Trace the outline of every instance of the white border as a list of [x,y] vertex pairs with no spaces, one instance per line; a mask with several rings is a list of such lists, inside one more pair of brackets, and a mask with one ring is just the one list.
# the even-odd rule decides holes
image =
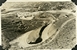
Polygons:
[[77,43],[77,5],[76,7],[76,45]]
[[33,2],[44,1],[72,1],[70,0],[7,0],[7,2]]
[[0,46],[1,44],[1,6],[0,8]]

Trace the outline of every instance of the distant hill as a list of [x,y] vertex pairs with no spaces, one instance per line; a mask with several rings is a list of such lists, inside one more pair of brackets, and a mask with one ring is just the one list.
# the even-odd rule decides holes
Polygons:
[[38,11],[36,10],[41,11],[54,10],[58,10],[67,9],[74,9],[75,6],[74,3],[70,2],[7,2],[1,7],[5,9],[14,8],[19,8],[30,9],[31,12],[33,10]]

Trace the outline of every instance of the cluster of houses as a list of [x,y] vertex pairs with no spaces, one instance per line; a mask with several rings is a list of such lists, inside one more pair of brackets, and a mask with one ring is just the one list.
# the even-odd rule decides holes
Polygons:
[[25,12],[21,13],[23,12],[18,12],[17,15],[18,18],[25,20],[29,20],[33,19],[34,16],[29,12]]

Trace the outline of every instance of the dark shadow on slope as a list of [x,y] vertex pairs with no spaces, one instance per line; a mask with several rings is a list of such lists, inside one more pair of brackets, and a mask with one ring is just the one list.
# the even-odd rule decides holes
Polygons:
[[46,25],[42,27],[39,33],[39,36],[35,42],[31,42],[28,44],[36,44],[41,42],[42,40],[42,38],[41,38],[43,30],[48,26]]

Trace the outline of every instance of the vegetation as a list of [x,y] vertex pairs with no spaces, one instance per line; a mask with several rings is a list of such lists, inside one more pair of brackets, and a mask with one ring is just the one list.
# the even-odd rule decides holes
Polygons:
[[[66,13],[62,12],[57,12],[56,10],[60,10],[64,9],[68,10],[66,9],[71,10],[73,10],[73,12],[76,12],[72,9],[74,8],[74,4],[71,2],[34,2],[30,3],[32,2],[27,3],[23,2],[24,3],[20,2],[22,3],[18,2],[19,3],[13,3],[10,2],[11,3],[5,3],[7,4],[4,6],[9,5],[8,8],[9,6],[9,9],[12,9],[10,8],[14,9],[17,9],[15,10],[10,10],[9,11],[7,7],[2,9],[1,12],[2,10],[1,14],[2,12],[1,16],[2,14],[1,19],[1,21],[2,25],[1,23],[2,29],[1,27],[2,33],[2,34],[5,39],[5,40],[2,42],[7,41],[4,43],[9,42],[15,39],[25,33],[31,30],[37,29],[38,28],[46,24],[46,25],[49,24],[49,23],[51,19],[48,19],[53,16],[54,17],[57,19],[60,19],[56,22],[54,23],[56,23],[55,26],[56,24],[59,28],[61,25],[59,24],[61,24],[65,21],[75,16],[72,14],[68,14],[65,12]],[[34,15],[34,18],[31,20],[27,20],[19,19],[16,13],[20,12],[23,13],[23,12],[36,13],[31,15]],[[56,11],[55,13],[49,12],[46,11],[50,11],[54,10]],[[5,46],[10,46],[8,44]],[[42,10],[42,14],[41,12]],[[24,16],[23,14],[22,16]],[[10,4],[12,5],[9,4],[12,3]]]
[[[10,8],[21,8],[20,11],[26,11],[31,12],[42,11],[53,10],[57,10],[68,9],[72,10],[70,9],[74,9],[75,6],[74,3],[70,2],[34,2],[30,3],[32,2],[24,3],[26,2],[21,3],[23,2],[20,2],[16,3],[11,3],[11,5],[12,6],[9,5],[9,9]],[[10,3],[7,3],[6,3],[5,7],[7,4],[10,4]],[[2,11],[4,10],[3,8]],[[22,10],[22,8],[23,8],[23,9]]]

